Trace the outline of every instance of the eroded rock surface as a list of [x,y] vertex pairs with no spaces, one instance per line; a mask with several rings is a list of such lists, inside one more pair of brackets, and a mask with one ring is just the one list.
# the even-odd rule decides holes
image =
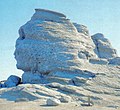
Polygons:
[[79,33],[76,28],[71,21],[67,19],[66,16],[60,13],[55,12],[47,10],[40,9],[36,9],[35,13],[32,17],[30,21],[29,21],[19,29],[19,35],[20,35],[16,42],[15,59],[16,57],[17,63],[17,68],[23,70],[24,72],[28,72],[34,74],[48,74],[51,72],[58,70],[64,70],[79,69],[79,68],[81,64],[80,59],[86,59],[96,57],[98,56],[94,53],[95,46],[91,38],[91,37],[88,36],[82,33]]
[[[73,23],[68,19],[67,19],[65,15],[60,13],[42,9],[36,9],[35,12],[30,21],[29,21],[24,25],[20,27],[19,32],[19,37],[16,42],[15,58],[17,61],[17,68],[23,70],[24,74],[22,75],[22,79],[23,83],[41,83],[42,77],[49,74],[54,73],[53,76],[58,73],[61,74],[57,76],[59,76],[64,75],[63,76],[67,73],[69,77],[69,73],[74,74],[80,74],[76,76],[89,77],[89,74],[86,74],[86,72],[81,72],[83,68],[84,63],[88,62],[93,64],[106,65],[110,64],[109,61],[111,62],[114,60],[108,60],[110,59],[118,57],[117,56],[116,50],[112,48],[112,47],[109,41],[104,36],[104,35],[99,33],[94,35],[91,37],[88,30],[86,26],[75,23]],[[114,61],[114,64],[118,64],[117,62],[115,63]],[[48,76],[48,80],[50,81],[50,79]],[[88,73],[90,73],[89,70]]]
[[94,35],[93,34],[92,38],[96,46],[96,47],[95,51],[99,58],[103,58],[107,59],[117,57],[117,52],[116,51],[112,46],[108,39],[104,37],[104,35],[100,33],[98,33]]

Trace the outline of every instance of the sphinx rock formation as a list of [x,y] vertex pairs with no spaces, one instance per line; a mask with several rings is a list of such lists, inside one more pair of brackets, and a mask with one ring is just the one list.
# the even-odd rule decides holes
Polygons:
[[32,83],[37,82],[39,82],[40,78],[44,75],[45,75],[56,72],[62,72],[81,73],[81,69],[82,61],[86,61],[90,59],[107,58],[115,57],[116,53],[114,49],[111,49],[109,42],[102,36],[97,34],[91,37],[88,30],[86,26],[73,23],[68,19],[67,19],[65,15],[60,13],[42,9],[35,9],[35,13],[32,17],[30,21],[29,21],[24,25],[20,27],[19,32],[19,37],[16,42],[15,58],[17,61],[17,68],[20,69],[24,71],[22,78],[23,83],[32,82]]

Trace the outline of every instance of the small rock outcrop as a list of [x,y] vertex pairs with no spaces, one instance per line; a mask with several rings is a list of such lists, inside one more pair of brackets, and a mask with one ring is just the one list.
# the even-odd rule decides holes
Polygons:
[[84,35],[89,36],[89,31],[86,26],[75,23],[72,24],[76,27],[76,28],[79,33],[83,33]]
[[9,76],[11,77],[8,77],[7,81],[3,84],[7,87],[13,87],[18,85],[19,83],[20,85],[21,79],[21,78],[17,76],[13,75]]
[[71,101],[71,97],[67,96],[61,96],[61,98],[59,100],[63,103],[67,103]]
[[60,104],[61,104],[60,100],[54,98],[50,98],[46,100],[48,101],[46,102],[48,106],[56,106]]
[[93,34],[92,38],[96,46],[96,47],[95,51],[99,58],[103,58],[107,59],[117,57],[117,53],[115,49],[114,50],[111,44],[108,39],[105,38],[103,34],[99,33],[98,33],[94,35]]

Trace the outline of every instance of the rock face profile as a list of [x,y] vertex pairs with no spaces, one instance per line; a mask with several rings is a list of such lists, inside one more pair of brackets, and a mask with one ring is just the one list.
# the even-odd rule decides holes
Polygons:
[[[53,110],[84,110],[88,108],[90,110],[98,110],[100,107],[103,110],[120,110],[120,57],[118,57],[115,49],[113,49],[109,41],[105,38],[103,34],[99,33],[92,36],[89,33],[89,31],[86,26],[80,24],[74,23],[67,19],[65,15],[57,12],[41,9],[36,9],[35,12],[30,21],[20,27],[19,32],[19,37],[16,42],[15,57],[17,64],[17,68],[23,70],[22,79],[12,74],[7,80],[0,81],[0,100],[1,104],[0,110],[6,110],[6,108],[9,110],[17,110],[22,108],[28,110],[44,110],[42,109]],[[91,106],[89,108],[84,106]]]
[[81,66],[84,61],[88,61],[90,59],[104,58],[107,59],[117,57],[115,49],[112,48],[111,45],[107,39],[101,34],[96,34],[91,37],[88,30],[86,26],[77,24],[78,23],[73,23],[68,19],[67,19],[65,15],[60,13],[48,10],[40,9],[35,9],[35,13],[32,17],[30,21],[27,22],[27,23],[20,27],[19,32],[19,37],[16,42],[15,58],[17,61],[17,68],[20,69],[24,71],[23,77],[22,79],[24,83],[31,82],[35,82],[36,84],[36,81],[41,80],[42,75],[47,75],[51,73],[60,72],[69,71],[72,73],[79,73],[79,69],[81,71],[82,66]]

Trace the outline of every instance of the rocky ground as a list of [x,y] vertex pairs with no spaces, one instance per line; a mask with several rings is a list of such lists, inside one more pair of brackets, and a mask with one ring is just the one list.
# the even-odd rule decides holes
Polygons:
[[[81,78],[75,75],[75,77],[69,77],[68,79],[67,75],[63,77],[63,75],[60,79],[60,75],[59,73],[59,77],[55,76],[54,79],[50,78],[50,83],[38,84],[21,84],[18,86],[10,88],[1,88],[0,91],[1,110],[29,110],[35,110],[33,109],[41,110],[45,110],[50,109],[55,110],[53,109],[63,110],[67,109],[68,110],[75,110],[79,109],[84,110],[112,110],[119,110],[120,108],[120,66],[107,65],[99,65],[91,64],[86,62],[86,64],[80,69],[84,69],[87,66],[89,71],[93,72],[96,76],[93,78],[89,79],[85,78]],[[57,106],[48,106],[47,101],[49,99],[56,99],[60,101]],[[90,97],[90,100],[91,106],[88,106],[88,97]],[[53,76],[48,76],[51,77]]]

